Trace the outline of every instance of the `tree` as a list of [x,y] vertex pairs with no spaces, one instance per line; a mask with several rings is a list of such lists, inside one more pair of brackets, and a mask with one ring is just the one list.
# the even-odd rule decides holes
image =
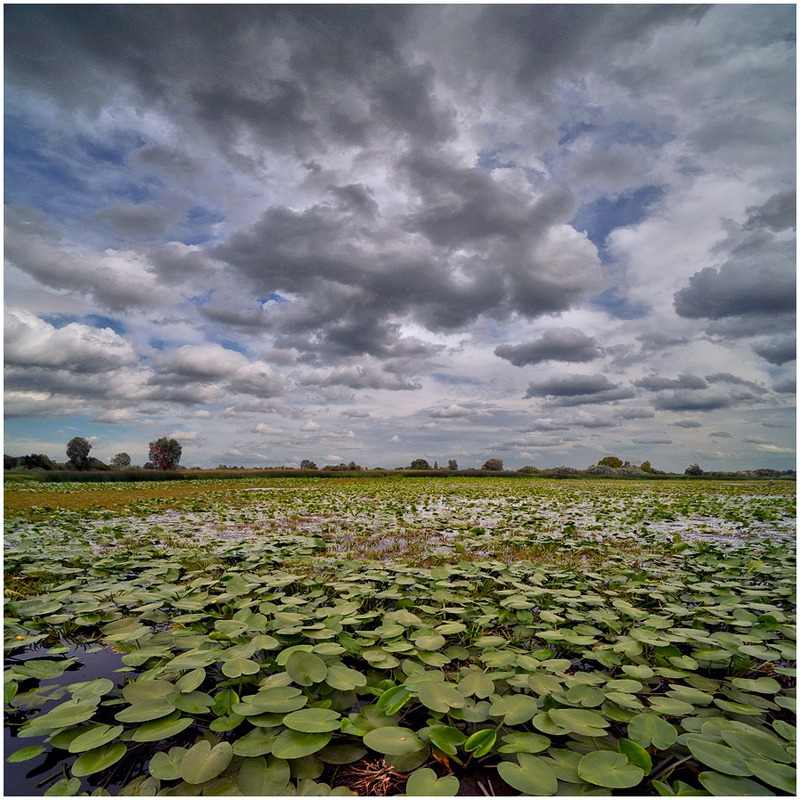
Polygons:
[[300,469],[309,470],[313,470],[317,469],[316,463],[307,459],[303,459],[300,464]]
[[700,476],[704,474],[704,471],[697,464],[693,464],[685,469],[684,474],[688,476]]
[[89,453],[93,446],[85,438],[75,436],[68,442],[66,452],[70,465],[78,470],[88,469],[89,464]]
[[653,470],[650,462],[648,461],[644,461],[641,465],[640,467],[644,472],[651,473]]
[[428,463],[426,459],[419,458],[412,461],[408,469],[419,470],[429,470],[430,468],[429,461]]
[[448,469],[454,471],[458,469],[458,465],[456,460],[452,459],[451,458],[448,462]]
[[131,466],[131,457],[125,452],[121,452],[116,455],[111,459],[110,463],[112,467],[119,468],[125,468]]
[[503,471],[503,463],[502,459],[494,458],[489,458],[483,465],[481,469],[485,471]]
[[613,456],[607,456],[603,458],[598,462],[598,466],[606,466],[610,467],[614,469],[620,469],[623,465],[623,461],[617,457]]
[[149,459],[156,467],[163,470],[167,470],[176,468],[180,460],[182,452],[182,447],[176,440],[165,437],[149,443]]

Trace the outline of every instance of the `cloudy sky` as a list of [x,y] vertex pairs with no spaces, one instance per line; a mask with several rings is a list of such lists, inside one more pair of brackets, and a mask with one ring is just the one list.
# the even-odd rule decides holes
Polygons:
[[667,470],[795,467],[795,8],[791,5],[533,5],[401,6],[5,5],[5,453],[43,452],[60,461],[71,436],[85,436],[103,461],[124,450],[142,465],[149,441],[167,434],[182,442],[184,466],[329,464],[353,460],[365,466],[406,467],[414,457],[475,468],[493,456],[509,467],[588,466],[608,454]]

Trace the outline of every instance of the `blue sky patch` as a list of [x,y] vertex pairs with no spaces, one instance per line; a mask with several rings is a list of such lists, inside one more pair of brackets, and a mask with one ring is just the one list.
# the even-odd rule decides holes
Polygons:
[[580,207],[570,223],[576,230],[585,232],[598,249],[603,263],[608,262],[608,254],[605,244],[607,236],[615,229],[637,224],[647,218],[650,206],[662,199],[666,193],[663,187],[655,185],[648,185],[615,197],[606,195]]

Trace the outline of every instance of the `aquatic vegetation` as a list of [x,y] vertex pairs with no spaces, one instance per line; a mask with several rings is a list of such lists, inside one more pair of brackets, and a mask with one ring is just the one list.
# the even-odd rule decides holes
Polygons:
[[[49,514],[34,503],[6,520],[5,709],[14,747],[7,760],[47,771],[42,784],[50,794],[369,794],[452,795],[478,785],[484,793],[541,795],[631,792],[646,794],[793,794],[795,777],[795,617],[794,486],[570,481],[399,480],[271,481],[269,486],[187,486],[154,488],[134,497],[130,486],[104,486],[120,503],[104,506],[86,501],[98,493],[64,484],[57,488],[77,502]],[[84,674],[94,659],[113,659],[101,674]]]

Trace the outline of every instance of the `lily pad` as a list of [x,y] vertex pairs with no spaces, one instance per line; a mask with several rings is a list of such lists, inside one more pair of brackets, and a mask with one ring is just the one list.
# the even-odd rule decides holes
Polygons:
[[630,764],[626,755],[618,752],[608,751],[595,751],[587,754],[582,757],[578,765],[578,775],[584,780],[596,785],[614,789],[632,788],[640,783],[645,773],[640,767]]
[[339,713],[330,709],[318,708],[307,708],[287,714],[283,718],[283,724],[293,730],[308,733],[322,733],[335,730],[339,730],[341,718]]
[[377,728],[366,733],[364,737],[364,744],[371,749],[383,754],[400,755],[411,753],[423,749],[424,744],[412,729],[394,726],[386,726]]
[[131,735],[133,741],[142,743],[160,741],[175,736],[194,724],[193,718],[182,716],[180,711],[176,710],[170,715],[146,722],[134,730]]
[[112,744],[96,748],[83,753],[77,758],[71,768],[72,776],[77,777],[87,776],[101,771],[111,766],[121,759],[127,751],[127,745],[122,742],[117,742]]
[[272,746],[272,752],[276,757],[284,759],[299,759],[317,752],[326,746],[331,738],[331,733],[308,733],[285,729],[276,738]]
[[295,651],[290,654],[285,665],[286,671],[294,682],[302,686],[310,686],[325,680],[327,673],[326,663],[318,656],[312,653],[303,651]]
[[545,796],[554,795],[558,789],[558,781],[555,773],[545,760],[540,757],[520,752],[517,756],[517,762],[507,761],[501,761],[497,766],[498,773],[505,782],[525,795],[538,796]]
[[238,787],[243,795],[254,797],[277,796],[283,794],[289,784],[291,773],[290,767],[287,761],[273,757],[268,760],[262,757],[245,758],[240,768],[237,778]]
[[773,796],[774,792],[756,781],[745,777],[733,777],[713,771],[699,772],[698,778],[703,787],[715,796]]
[[459,789],[459,781],[456,776],[450,775],[439,778],[431,768],[423,768],[415,771],[410,775],[406,785],[406,795],[411,796],[455,796]]
[[186,752],[181,761],[180,768],[180,776],[186,783],[193,784],[203,783],[216,777],[222,773],[230,763],[233,757],[233,748],[229,742],[221,742],[213,746],[209,741],[204,739],[199,741]]

